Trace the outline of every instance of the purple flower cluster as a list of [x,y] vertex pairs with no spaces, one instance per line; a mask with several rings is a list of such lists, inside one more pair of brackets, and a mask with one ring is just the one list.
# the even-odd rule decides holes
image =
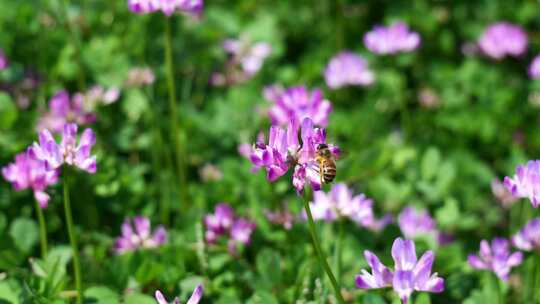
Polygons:
[[507,56],[512,56],[516,57],[524,54],[527,50],[528,40],[526,32],[519,26],[506,22],[498,22],[489,26],[482,34],[478,41],[478,45],[481,51],[488,56],[494,59],[501,59]]
[[333,185],[330,192],[326,193],[322,191],[316,191],[313,196],[314,200],[310,204],[311,209],[314,220],[334,221],[340,218],[348,218],[360,225],[369,229],[378,231],[382,230],[385,226],[391,222],[391,217],[387,216],[380,220],[375,219],[373,212],[373,200],[368,198],[363,193],[353,197],[352,190],[342,183],[338,183]]
[[11,182],[14,188],[18,191],[29,188],[33,190],[35,199],[39,204],[41,208],[46,208],[51,197],[45,192],[46,188],[50,185],[56,184],[59,176],[59,170],[48,170],[45,162],[36,158],[30,147],[27,151],[17,154],[15,158],[15,162],[7,165],[6,167],[2,168],[2,174],[7,181]]
[[264,210],[265,216],[269,222],[274,224],[283,226],[286,230],[288,230],[292,229],[294,222],[295,224],[296,218],[294,215],[289,209],[287,204],[284,204],[283,208],[281,210],[277,210],[273,211],[268,210]]
[[361,274],[357,275],[355,280],[357,288],[366,289],[383,288],[392,286],[394,290],[399,296],[403,304],[407,303],[413,291],[440,292],[444,291],[444,279],[438,277],[437,273],[431,274],[431,271],[434,260],[434,253],[431,251],[426,251],[418,261],[417,259],[414,241],[397,238],[393,243],[391,251],[395,266],[394,272],[380,262],[379,258],[373,253],[367,250],[364,253],[365,258],[372,270],[371,274],[362,268]]
[[518,199],[512,195],[512,193],[508,190],[500,179],[496,178],[492,180],[491,185],[492,194],[494,195],[496,199],[500,202],[503,207],[507,208],[514,204]]
[[75,93],[71,99],[69,95],[66,91],[61,91],[54,95],[49,102],[49,112],[43,114],[38,122],[38,130],[48,129],[56,133],[62,132],[65,124],[70,123],[75,123],[79,125],[90,124],[96,121],[95,107],[99,104],[103,104],[107,105],[115,102],[118,98],[120,93],[118,89],[112,88],[107,90],[100,86],[94,86],[84,94],[80,93]]
[[271,55],[272,49],[270,43],[262,42],[252,43],[248,38],[241,38],[239,39],[226,39],[223,43],[223,48],[229,57],[225,65],[225,73],[214,73],[211,79],[211,83],[218,86],[223,85],[230,85],[244,82],[250,79],[260,71],[266,58]]
[[57,144],[51,133],[46,129],[39,133],[39,143],[34,143],[30,150],[32,156],[40,160],[44,161],[48,170],[54,170],[60,167],[64,164],[77,167],[89,173],[96,173],[96,157],[91,154],[91,149],[96,140],[94,132],[90,129],[85,129],[81,136],[77,145],[77,134],[78,126],[75,124],[65,124],[63,131],[63,135],[61,143]]
[[9,64],[8,58],[7,57],[2,49],[0,49],[0,70],[3,70],[8,68]]
[[315,125],[325,127],[328,125],[328,117],[332,110],[332,106],[330,102],[323,97],[321,90],[317,89],[310,91],[304,86],[295,86],[287,89],[280,94],[278,88],[274,87],[272,91],[264,92],[269,97],[273,104],[269,111],[269,115],[273,125],[287,125],[291,120],[302,121],[306,118],[310,118]]
[[[286,130],[276,126],[271,126],[268,145],[261,142],[256,143],[250,158],[252,163],[256,169],[264,167],[267,172],[267,180],[273,182],[293,168],[293,185],[299,193],[303,191],[306,181],[310,184],[314,191],[321,190],[321,176],[319,170],[319,166],[316,160],[316,152],[319,145],[326,144],[326,129],[314,128],[313,121],[309,118],[304,118],[301,128],[295,120],[291,121]],[[339,148],[331,144],[327,145],[335,158],[339,158]],[[301,133],[302,144],[300,145],[298,138],[298,133],[301,129]]]
[[128,0],[128,6],[129,10],[135,13],[142,14],[152,13],[158,11],[160,11],[166,15],[169,16],[176,12],[186,13],[194,16],[198,16],[201,14],[204,7],[204,3],[203,0]]
[[221,235],[229,234],[228,249],[232,255],[236,255],[238,243],[248,245],[251,240],[251,235],[256,226],[255,223],[243,218],[235,216],[234,211],[227,203],[220,203],[216,206],[214,214],[209,214],[205,216],[204,222],[206,227],[205,238],[209,244],[214,244]]
[[335,89],[348,85],[359,86],[366,86],[371,84],[374,82],[375,76],[373,72],[369,70],[367,61],[359,55],[349,51],[344,51],[333,57],[328,64],[324,72],[324,75],[326,83],[330,88]]
[[126,219],[122,225],[121,230],[121,236],[116,239],[114,247],[114,251],[118,254],[129,252],[142,248],[147,249],[156,248],[167,242],[167,233],[164,227],[160,225],[152,233],[149,219],[142,216],[137,216],[132,219]]
[[524,255],[520,252],[510,253],[509,241],[503,238],[496,238],[491,242],[491,246],[486,240],[482,240],[480,244],[480,250],[479,255],[469,255],[468,260],[470,266],[476,269],[485,269],[493,271],[500,279],[507,281],[512,267],[520,265]]
[[364,35],[364,43],[367,49],[376,54],[393,54],[401,52],[409,52],[418,48],[421,41],[420,35],[415,32],[409,31],[408,25],[402,22],[396,22],[387,27],[381,26],[377,26],[371,31]]
[[[194,290],[191,296],[186,303],[187,304],[195,304],[199,303],[202,297],[203,293],[203,286],[201,285],[197,285],[197,286]],[[161,292],[162,291],[156,290],[155,295],[156,301],[157,299],[158,304],[169,304]],[[172,303],[173,304],[180,304],[180,301],[177,296]]]
[[540,203],[540,160],[533,160],[535,161],[530,161],[525,165],[521,165],[517,166],[516,173],[513,178],[505,177],[504,182],[505,187],[511,192],[514,197],[522,198],[525,197],[529,198],[532,205],[535,209]]
[[529,71],[529,76],[534,79],[540,79],[540,54],[539,54],[535,56],[533,60],[529,66],[529,68],[528,73]]
[[540,218],[534,218],[527,223],[517,234],[513,236],[512,241],[515,247],[525,251],[537,250],[540,249]]

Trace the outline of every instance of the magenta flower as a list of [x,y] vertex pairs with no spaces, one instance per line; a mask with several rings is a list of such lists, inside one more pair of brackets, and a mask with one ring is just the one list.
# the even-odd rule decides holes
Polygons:
[[307,90],[305,86],[290,87],[284,92],[274,101],[272,106],[269,111],[269,115],[273,125],[287,125],[291,120],[302,121],[306,118],[310,118],[316,126],[326,127],[328,124],[328,117],[332,110],[332,106],[330,102],[323,97],[321,90],[316,89],[311,92]]
[[387,267],[381,263],[377,256],[368,250],[364,251],[364,255],[366,260],[372,269],[371,274],[362,268],[361,274],[357,275],[355,279],[357,287],[363,289],[373,289],[393,286],[394,291],[398,294],[403,304],[407,303],[414,290],[438,293],[444,291],[444,279],[438,277],[437,273],[431,274],[432,267],[434,260],[434,255],[432,251],[426,251],[418,261],[417,259],[414,242],[411,240],[404,240],[398,237],[394,242],[392,248],[392,255],[395,265],[395,271],[393,272]]
[[508,208],[515,203],[518,199],[513,196],[512,194],[498,178],[494,178],[491,183],[491,187],[492,193],[495,197],[502,205],[503,207]]
[[278,101],[281,96],[281,95],[285,93],[285,88],[280,84],[274,84],[266,86],[263,89],[263,95],[266,100],[275,103]]
[[540,79],[540,54],[538,54],[533,60],[529,66],[529,71],[528,69],[529,75],[530,77],[534,79]]
[[324,75],[326,83],[330,88],[335,89],[348,85],[359,86],[366,86],[372,84],[375,78],[374,73],[368,69],[368,63],[364,58],[349,51],[345,51],[338,54],[331,59],[324,72]]
[[128,0],[128,9],[133,12],[139,14],[145,14],[160,11],[166,15],[169,16],[175,12],[179,12],[184,13],[195,16],[199,16],[201,14],[204,7],[204,3],[203,0]]
[[314,127],[311,118],[305,118],[302,123],[301,132],[302,145],[299,144],[298,136],[299,126],[294,120],[289,123],[287,130],[282,129],[274,125],[270,129],[269,141],[268,145],[261,142],[256,143],[251,156],[251,161],[255,168],[265,168],[267,172],[267,179],[272,182],[284,175],[291,167],[294,170],[292,183],[298,192],[302,192],[306,182],[306,180],[315,192],[321,189],[321,176],[319,173],[319,166],[315,158],[317,149],[321,144],[326,144],[335,158],[339,158],[339,147],[326,143],[326,130]]
[[114,247],[114,251],[118,254],[122,254],[127,252],[134,251],[140,248],[149,249],[158,247],[167,242],[167,233],[164,227],[160,225],[155,229],[153,233],[151,232],[150,221],[148,218],[141,216],[137,216],[132,219],[126,219],[122,225],[121,229],[122,231],[121,236],[116,239]]
[[264,212],[265,216],[270,223],[278,225],[282,225],[286,230],[291,230],[296,219],[289,209],[287,204],[284,204],[282,209],[280,210],[273,210],[275,211],[266,210],[265,208]]
[[517,234],[513,236],[512,241],[515,247],[525,251],[537,250],[540,249],[540,218],[534,218],[527,223]]
[[476,269],[484,269],[493,271],[501,280],[506,281],[512,268],[521,264],[524,255],[520,252],[515,252],[511,254],[508,240],[501,238],[495,238],[491,243],[491,248],[487,240],[482,240],[480,244],[480,250],[479,255],[469,255],[468,262],[470,266]]
[[533,161],[529,161],[525,166],[521,165],[517,166],[515,178],[505,177],[504,182],[505,187],[511,192],[514,197],[522,198],[525,197],[529,198],[532,205],[535,209],[540,203],[540,160],[535,160]]
[[29,150],[16,155],[14,163],[9,164],[5,167],[2,168],[2,174],[7,181],[11,182],[16,191],[30,188],[33,190],[35,199],[39,204],[41,208],[46,208],[48,204],[50,197],[45,191],[48,186],[57,183],[59,172],[58,170],[47,170],[45,161],[37,160]]
[[204,222],[207,229],[205,237],[208,243],[212,243],[221,235],[227,232],[231,227],[233,223],[234,219],[234,212],[232,208],[226,203],[220,203],[216,206],[214,214],[209,214],[205,216]]
[[[202,298],[203,292],[203,286],[199,284],[194,290],[191,296],[186,303],[187,304],[195,304],[199,303],[200,299]],[[169,304],[162,294],[159,290],[156,290],[155,295],[156,301],[157,299],[158,304]],[[173,304],[180,304],[180,301],[177,296],[172,303]]]
[[412,206],[408,206],[402,210],[398,218],[398,224],[401,231],[403,235],[407,238],[411,239],[416,237],[420,235],[428,235],[437,233],[435,220],[430,216],[427,210],[418,210]]
[[8,58],[7,57],[2,49],[0,49],[0,70],[3,70],[8,68],[9,64]]
[[478,45],[481,51],[488,56],[494,59],[501,59],[507,56],[512,56],[516,57],[526,53],[528,42],[527,33],[519,26],[506,22],[498,22],[489,26],[482,34],[478,41]]
[[48,129],[56,133],[62,132],[65,124],[70,123],[75,123],[79,125],[94,123],[96,117],[95,113],[89,111],[84,105],[84,97],[80,94],[75,94],[71,100],[69,94],[65,91],[60,91],[53,96],[49,102],[49,112],[45,113],[40,119],[38,123],[38,130]]
[[364,35],[364,43],[367,49],[376,54],[393,54],[401,52],[409,52],[418,48],[420,44],[421,39],[419,34],[415,32],[409,31],[408,25],[402,22],[396,22],[387,27],[381,26],[375,26],[373,30]]
[[60,167],[64,164],[77,167],[89,173],[96,173],[96,157],[91,154],[91,147],[95,144],[96,140],[94,132],[90,129],[85,129],[81,136],[77,145],[77,132],[78,126],[75,124],[66,124],[64,127],[62,142],[58,145],[51,133],[46,129],[39,133],[39,143],[35,143],[29,149],[30,154],[34,157],[45,162],[48,170],[54,170]]
[[214,244],[220,236],[228,235],[228,247],[229,251],[232,255],[236,255],[237,244],[249,245],[251,240],[251,235],[256,227],[255,223],[240,217],[236,217],[232,208],[226,203],[220,203],[216,206],[214,214],[206,215],[204,221],[206,227],[205,238],[209,244]]

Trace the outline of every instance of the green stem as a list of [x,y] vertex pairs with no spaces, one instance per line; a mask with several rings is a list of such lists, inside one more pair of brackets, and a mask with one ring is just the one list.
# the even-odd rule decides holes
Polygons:
[[79,251],[78,251],[76,234],[75,234],[71,208],[69,194],[69,169],[65,168],[63,178],[64,204],[66,223],[71,246],[72,248],[75,283],[77,291],[77,304],[82,304],[82,294],[81,277],[79,257]]
[[540,289],[540,252],[535,252],[535,254],[533,262],[534,262],[535,274],[533,290],[533,300],[536,301],[540,300],[540,295],[539,297]]
[[71,37],[71,39],[74,43],[75,47],[75,54],[77,62],[79,68],[77,82],[78,80],[78,89],[83,92],[85,88],[85,74],[83,68],[83,63],[81,53],[81,40],[78,34],[73,27],[70,22],[67,8],[68,6],[69,0],[61,0],[59,6],[60,4],[60,9],[64,20],[64,24]]
[[48,244],[47,243],[47,237],[46,226],[43,211],[36,199],[35,205],[36,207],[36,212],[38,219],[40,234],[40,238],[41,256],[43,259],[46,257]]
[[309,204],[310,200],[310,192],[306,187],[304,198],[304,207],[307,214],[309,227],[312,238],[313,245],[317,254],[320,264],[325,271],[330,280],[335,292],[336,297],[339,303],[345,303],[343,297],[342,297],[340,288],[332,271],[328,263],[325,255],[321,248],[319,239],[318,238],[315,225]]
[[186,204],[187,192],[185,174],[183,167],[184,159],[182,146],[180,140],[180,133],[179,122],[175,121],[178,119],[178,113],[176,101],[176,88],[174,78],[172,51],[172,41],[171,24],[172,20],[169,18],[165,18],[165,53],[166,69],[170,117],[170,125],[172,138],[172,142],[175,148],[176,164],[179,183],[179,188],[181,200],[181,203]]
[[338,227],[338,238],[334,250],[336,269],[336,274],[338,285],[342,286],[341,285],[342,269],[342,255],[343,233],[343,220],[340,218],[337,223]]

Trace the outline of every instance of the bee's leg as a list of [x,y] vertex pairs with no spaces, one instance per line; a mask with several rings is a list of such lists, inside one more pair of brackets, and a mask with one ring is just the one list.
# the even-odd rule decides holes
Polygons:
[[321,162],[319,162],[319,172],[321,187],[324,183],[323,167],[323,163]]

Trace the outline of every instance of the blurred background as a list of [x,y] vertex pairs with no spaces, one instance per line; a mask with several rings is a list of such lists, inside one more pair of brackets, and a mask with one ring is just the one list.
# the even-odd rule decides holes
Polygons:
[[[269,85],[318,87],[333,107],[326,127],[329,141],[339,145],[344,154],[337,162],[336,182],[346,183],[355,194],[362,193],[373,199],[374,214],[397,216],[407,205],[426,210],[436,221],[437,228],[454,240],[443,246],[433,239],[421,237],[417,243],[418,254],[430,248],[436,252],[434,270],[447,280],[443,294],[417,294],[414,303],[494,303],[500,300],[500,288],[494,279],[467,266],[467,255],[478,251],[479,240],[511,236],[538,212],[524,200],[514,204],[498,181],[514,174],[515,167],[540,154],[539,131],[540,81],[532,78],[527,69],[540,50],[540,3],[536,1],[489,0],[483,1],[271,1],[223,0],[208,1],[201,16],[150,14],[133,14],[125,1],[0,1],[0,47],[10,64],[0,72],[0,165],[7,164],[37,138],[37,131],[50,109],[50,100],[60,89],[101,99],[91,110],[96,119],[81,123],[96,131],[97,174],[74,174],[71,201],[81,249],[87,303],[152,303],[155,289],[186,299],[197,282],[205,282],[204,303],[330,303],[332,290],[317,264],[305,222],[299,221],[289,230],[268,220],[268,210],[282,210],[285,203],[294,217],[301,213],[302,203],[292,187],[289,175],[269,184],[263,172],[252,173],[250,160],[239,153],[256,142],[260,131],[267,135],[271,122],[267,114],[273,103],[262,91]],[[28,259],[39,255],[38,223],[35,219],[33,198],[29,191],[15,192],[7,181],[0,181],[0,298],[8,303],[63,303],[71,282],[69,264],[40,273]],[[375,233],[345,220],[341,282],[349,303],[399,303],[392,290],[362,291],[354,287],[354,275],[367,266],[363,256],[364,248],[378,253],[384,263],[391,265],[390,244],[401,232],[396,222]],[[219,202],[228,202],[238,214],[257,223],[251,242],[234,257],[222,246],[205,244],[203,218]],[[167,246],[118,256],[112,249],[124,219],[137,215],[149,216],[153,225],[163,224],[169,231]],[[483,53],[476,43],[488,26],[502,20],[521,27],[528,36],[527,50],[521,55],[495,59]],[[378,25],[388,25],[400,20],[422,38],[417,49],[385,56],[369,51],[364,44],[364,35]],[[369,85],[329,88],[323,73],[332,56],[346,49],[364,58],[375,79]],[[179,143],[183,148],[184,189],[178,187],[167,91],[164,30],[168,21],[171,27]],[[223,47],[224,40],[241,38],[252,43],[265,42],[271,49],[256,73],[237,74],[234,59]],[[532,257],[516,269],[503,290],[508,303],[533,303],[531,287],[540,282]],[[68,245],[63,218],[61,186],[48,187],[51,200],[45,212],[50,247],[60,251]],[[331,257],[338,224],[318,222],[324,248]]]

